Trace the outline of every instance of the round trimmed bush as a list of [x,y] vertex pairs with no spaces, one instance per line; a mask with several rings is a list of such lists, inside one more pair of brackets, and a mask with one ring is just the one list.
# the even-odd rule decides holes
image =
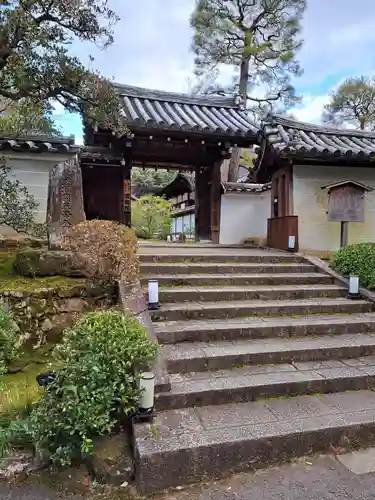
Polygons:
[[116,222],[103,220],[93,220],[80,223],[70,228],[64,238],[63,247],[68,250],[74,253],[77,259],[77,266],[79,266],[87,277],[97,281],[104,281],[113,282],[121,278],[125,283],[130,284],[137,282],[139,275],[139,261],[137,256],[138,246],[137,238],[134,231],[122,224]]
[[346,277],[353,275],[358,276],[363,287],[370,289],[375,289],[375,243],[360,243],[349,245],[339,250],[334,253],[331,259],[331,267],[335,270]]
[[68,465],[75,460],[80,460],[91,454],[93,438],[110,433],[119,423],[119,410],[123,417],[137,409],[140,395],[137,374],[139,370],[146,369],[154,358],[158,347],[149,340],[146,329],[133,317],[117,311],[90,312],[64,333],[62,344],[55,349],[54,354],[58,363],[62,368],[58,371],[56,379],[47,389],[43,398],[34,409],[31,415],[31,425],[35,447],[42,456],[60,465]]

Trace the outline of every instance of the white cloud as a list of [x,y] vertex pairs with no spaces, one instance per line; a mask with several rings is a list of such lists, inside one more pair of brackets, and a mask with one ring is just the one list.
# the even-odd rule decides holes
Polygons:
[[[194,57],[190,50],[192,31],[189,24],[189,17],[194,8],[195,0],[139,0],[129,3],[122,0],[109,0],[109,5],[121,18],[115,29],[115,42],[105,53],[85,44],[79,44],[75,49],[77,55],[86,62],[88,54],[92,53],[96,60],[94,67],[98,68],[106,77],[114,77],[117,82],[169,91],[186,92],[190,89],[188,81],[192,75],[194,67]],[[305,73],[294,82],[298,92],[304,94],[303,104],[291,110],[294,116],[301,121],[320,122],[324,106],[328,101],[332,85],[348,76],[375,73],[375,31],[373,27],[375,23],[375,0],[310,0],[304,17],[302,35],[304,43],[298,56]],[[65,113],[64,124],[64,131],[78,132],[76,141],[81,140],[81,131],[76,123],[70,122]],[[232,69],[227,67],[222,72],[221,81],[226,83],[232,74]],[[62,113],[58,105],[53,115],[60,121]],[[262,97],[262,89],[254,89],[254,96]]]
[[304,96],[303,105],[296,108],[291,109],[290,111],[296,119],[305,122],[320,123],[324,107],[329,101],[329,95],[314,96],[308,95],[309,96]]

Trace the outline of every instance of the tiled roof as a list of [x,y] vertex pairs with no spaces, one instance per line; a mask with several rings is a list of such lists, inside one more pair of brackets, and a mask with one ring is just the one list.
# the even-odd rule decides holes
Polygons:
[[25,153],[58,153],[62,154],[67,153],[76,153],[80,151],[81,146],[75,144],[75,140],[74,136],[64,137],[33,134],[34,135],[14,136],[0,136],[0,151],[11,151]]
[[356,130],[342,129],[338,129],[325,126],[304,123],[285,118],[281,116],[273,115],[266,120],[263,129],[263,135],[277,152],[286,156],[291,155],[310,157],[315,156],[327,156],[340,157],[344,156],[348,158],[367,159],[375,155],[375,133]]
[[233,98],[210,96],[203,96],[163,92],[125,85],[115,84],[115,87],[122,99],[125,123],[131,128],[157,129],[167,131],[183,131],[205,133],[221,136],[248,138],[254,140],[258,130],[254,123],[250,120],[246,112],[240,109]]
[[246,183],[236,182],[238,183],[232,182],[222,182],[222,185],[224,193],[228,192],[247,193],[263,192],[271,189],[271,182],[264,184],[256,184]]
[[195,191],[195,178],[194,174],[186,172],[178,172],[171,182],[159,190],[159,196],[165,196],[168,198],[172,198],[180,194],[191,193]]

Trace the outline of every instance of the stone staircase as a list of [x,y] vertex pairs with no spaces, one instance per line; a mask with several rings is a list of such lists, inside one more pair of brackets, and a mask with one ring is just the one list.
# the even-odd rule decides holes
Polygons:
[[314,452],[337,451],[341,448],[353,448],[369,444],[375,437],[375,339],[375,317],[373,304],[364,300],[348,300],[346,288],[333,283],[332,277],[319,271],[300,256],[263,250],[218,248],[182,245],[177,248],[162,247],[144,250],[141,255],[142,280],[145,285],[148,279],[159,279],[161,308],[151,314],[154,326],[170,376],[171,390],[156,395],[157,416],[152,424],[136,424],[134,430],[137,484],[142,493],[151,493],[165,488],[207,480],[240,471],[262,467]]

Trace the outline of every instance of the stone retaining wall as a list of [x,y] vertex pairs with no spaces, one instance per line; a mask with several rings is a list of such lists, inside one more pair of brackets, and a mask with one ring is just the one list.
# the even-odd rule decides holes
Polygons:
[[71,325],[77,315],[81,313],[99,309],[105,307],[109,307],[115,303],[115,290],[83,285],[64,288],[49,288],[32,291],[8,291],[0,293],[0,299],[5,309],[12,312],[20,330],[20,344],[26,344],[36,348],[46,342],[58,340],[64,328]]

